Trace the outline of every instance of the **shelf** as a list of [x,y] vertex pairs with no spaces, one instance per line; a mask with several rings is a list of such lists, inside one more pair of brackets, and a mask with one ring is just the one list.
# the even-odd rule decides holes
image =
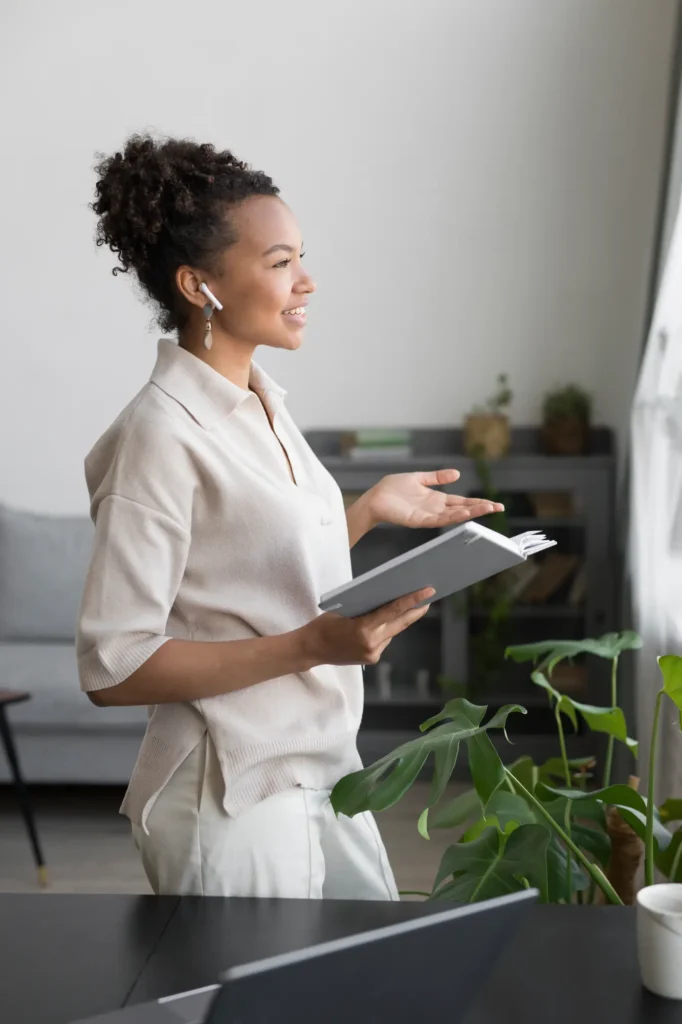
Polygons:
[[[446,691],[438,692],[433,691],[424,697],[416,692],[416,688],[404,685],[392,687],[390,698],[382,698],[375,686],[371,685],[365,687],[365,704],[372,707],[381,706],[414,706],[442,708],[449,700],[461,697],[476,705],[486,705],[490,708],[497,708],[511,704],[519,704],[527,708],[549,708],[548,695],[538,688],[537,692],[507,693],[502,692],[454,694]],[[585,694],[577,694],[575,699],[584,698]]]
[[391,695],[388,699],[381,697],[376,687],[368,685],[365,689],[365,705],[370,706],[402,707],[409,706],[417,706],[441,709],[449,698],[445,695],[432,692],[424,696],[418,694],[415,687],[403,686],[392,686]]
[[513,693],[509,694],[497,691],[479,694],[475,693],[469,694],[467,697],[473,704],[486,705],[490,708],[497,708],[511,704],[519,704],[527,708],[533,708],[540,707],[545,708],[549,707],[548,695],[538,688],[536,692]]
[[[584,529],[586,525],[584,518],[579,516],[571,517],[527,517],[511,516],[507,518],[507,523],[510,529],[526,530],[560,528],[577,528]],[[414,532],[431,532],[436,533],[436,528],[420,527],[416,528],[398,525],[392,523],[380,522],[374,528],[384,530],[414,530]],[[479,520],[485,525],[486,515]]]
[[585,528],[586,524],[584,518],[580,516],[566,517],[537,516],[533,517],[523,517],[511,516],[507,518],[507,522],[510,528],[522,530],[532,530],[541,527],[545,529],[558,528]]
[[[584,618],[586,613],[585,608],[574,608],[569,606],[533,605],[516,605],[509,610],[509,617],[516,619],[580,619]],[[481,609],[472,608],[469,613],[471,618],[488,618],[488,613]]]

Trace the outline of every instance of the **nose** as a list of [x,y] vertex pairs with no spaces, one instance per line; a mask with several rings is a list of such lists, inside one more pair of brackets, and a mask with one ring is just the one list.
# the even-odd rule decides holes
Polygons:
[[301,272],[295,290],[304,294],[312,294],[316,289],[316,284],[309,274],[301,268]]

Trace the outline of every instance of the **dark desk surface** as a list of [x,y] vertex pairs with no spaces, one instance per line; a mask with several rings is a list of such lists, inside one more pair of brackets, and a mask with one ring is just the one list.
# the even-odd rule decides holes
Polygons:
[[[5,1024],[60,1024],[139,1001],[213,983],[226,967],[442,909],[417,903],[203,899],[170,897],[0,894],[0,1020]],[[641,990],[636,960],[633,912],[628,908],[535,907],[501,959],[467,1024],[681,1024],[682,1003],[666,1003]],[[425,1014],[440,1019],[433,993],[424,993]],[[457,996],[453,991],[443,1009]]]

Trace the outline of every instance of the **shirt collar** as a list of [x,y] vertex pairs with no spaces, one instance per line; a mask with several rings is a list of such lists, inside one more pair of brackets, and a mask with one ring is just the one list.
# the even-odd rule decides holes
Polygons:
[[[241,388],[171,340],[159,339],[157,361],[151,376],[151,382],[184,407],[197,422],[206,429],[210,429],[220,420],[228,417],[246,400],[251,397],[252,392]],[[277,400],[283,399],[287,392],[274,382],[256,363],[252,361],[249,384],[265,402],[271,395]]]

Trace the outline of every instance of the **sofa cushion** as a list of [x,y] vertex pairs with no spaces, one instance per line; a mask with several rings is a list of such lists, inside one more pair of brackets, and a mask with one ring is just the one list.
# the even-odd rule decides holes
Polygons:
[[79,688],[75,650],[73,644],[0,643],[0,687],[31,692],[33,698],[29,701],[11,706],[7,712],[18,729],[23,726],[80,731],[134,730],[141,733],[147,721],[147,709],[143,707],[97,708]]
[[93,538],[93,525],[86,517],[58,517],[20,512],[0,506],[0,641],[43,640],[70,640],[74,637],[77,616]]

